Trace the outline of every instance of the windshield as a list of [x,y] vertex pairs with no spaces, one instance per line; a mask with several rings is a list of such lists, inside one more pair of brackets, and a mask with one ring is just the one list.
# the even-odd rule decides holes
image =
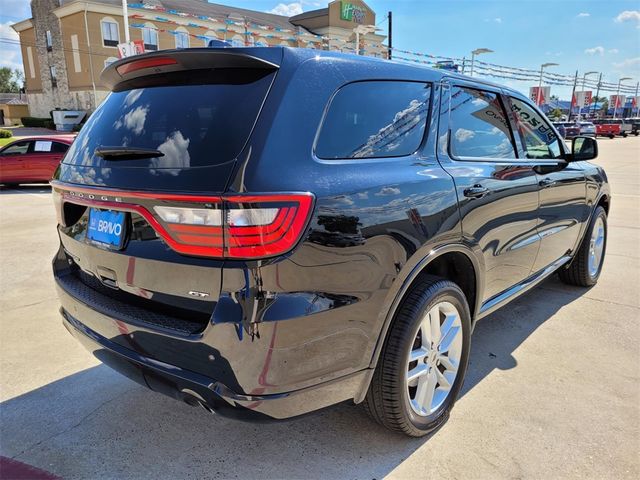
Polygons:
[[[241,69],[225,69],[220,71],[190,72],[176,76],[162,75],[163,84],[151,86],[131,85],[139,87],[111,93],[92,115],[64,159],[65,163],[74,165],[108,167],[142,167],[160,171],[166,168],[170,171],[223,164],[236,158],[247,141],[275,73],[264,70]],[[161,152],[161,156],[140,159],[120,157],[114,162],[94,153],[97,147],[130,147],[134,149],[151,149]]]

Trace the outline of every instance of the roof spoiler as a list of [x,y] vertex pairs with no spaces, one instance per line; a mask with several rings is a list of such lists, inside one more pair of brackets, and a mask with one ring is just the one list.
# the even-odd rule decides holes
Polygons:
[[[112,91],[120,83],[141,77],[171,72],[212,68],[237,68],[277,70],[282,58],[282,49],[278,48],[261,49],[253,48],[241,49],[196,48],[192,49],[166,50],[124,58],[113,63],[103,70],[101,77],[101,82]],[[260,57],[254,54],[260,52]]]

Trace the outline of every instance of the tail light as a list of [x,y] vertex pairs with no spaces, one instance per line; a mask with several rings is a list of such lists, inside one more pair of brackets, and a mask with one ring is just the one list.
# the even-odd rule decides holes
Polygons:
[[154,68],[170,65],[175,65],[178,63],[175,59],[168,57],[154,57],[145,59],[135,60],[121,65],[116,68],[117,72],[121,75],[125,75],[141,69]]
[[233,259],[255,259],[271,257],[286,253],[294,247],[304,234],[313,206],[313,194],[307,193],[251,195],[237,195],[216,197],[128,192],[118,192],[85,188],[66,191],[70,186],[52,181],[59,224],[65,226],[63,202],[138,213],[145,219],[172,249],[184,254]]

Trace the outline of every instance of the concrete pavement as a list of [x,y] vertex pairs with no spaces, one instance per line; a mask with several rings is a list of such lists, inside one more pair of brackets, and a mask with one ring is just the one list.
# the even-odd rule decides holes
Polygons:
[[429,439],[411,439],[390,433],[370,421],[358,406],[341,405],[298,420],[268,425],[247,424],[220,418],[148,391],[101,365],[67,334],[60,322],[49,264],[57,245],[54,213],[49,191],[38,186],[0,192],[0,200],[0,420],[0,453],[66,478],[382,478],[578,478],[640,478],[640,138],[623,139],[599,139],[601,164],[606,167],[613,189],[607,257],[599,284],[588,290],[565,286],[554,278],[479,323],[473,338],[471,361],[464,390],[447,425]]

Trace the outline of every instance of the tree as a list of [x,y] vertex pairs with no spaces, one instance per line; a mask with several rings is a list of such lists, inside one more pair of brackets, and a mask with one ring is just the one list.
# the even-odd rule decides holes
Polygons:
[[563,113],[561,109],[559,108],[555,108],[555,109],[551,111],[549,116],[553,119],[558,119],[562,117]]
[[20,89],[24,87],[24,76],[22,72],[17,69],[13,70],[8,67],[0,67],[0,93],[18,93]]

